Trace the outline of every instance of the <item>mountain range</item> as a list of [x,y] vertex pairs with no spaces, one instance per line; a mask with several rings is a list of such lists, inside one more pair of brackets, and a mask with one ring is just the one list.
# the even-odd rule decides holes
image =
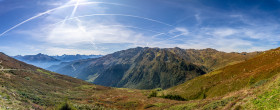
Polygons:
[[196,77],[204,74],[211,71],[222,67],[226,65],[230,65],[247,60],[260,53],[259,52],[245,53],[227,53],[208,48],[208,49],[197,50],[193,49],[167,48],[162,49],[158,48],[146,48],[138,47],[113,53],[100,58],[90,59],[81,60],[67,63],[64,63],[50,67],[49,70],[66,75],[81,79],[96,84],[105,86],[118,87],[132,88],[139,89],[148,89],[161,88],[165,89],[182,83]]
[[[236,110],[245,109],[257,109],[261,110],[266,109],[277,109],[280,107],[279,103],[280,95],[279,96],[280,84],[280,48],[270,50],[262,52],[244,53],[228,53],[222,52],[212,49],[204,49],[200,50],[171,48],[166,49],[154,48],[134,48],[117,52],[98,58],[69,62],[62,67],[68,68],[70,63],[78,71],[94,71],[95,69],[88,69],[93,67],[100,73],[96,79],[100,76],[109,76],[109,78],[103,77],[105,80],[112,80],[107,83],[100,82],[103,84],[111,84],[115,83],[120,84],[125,80],[113,80],[116,78],[114,73],[123,74],[123,79],[129,76],[134,81],[127,81],[126,85],[135,84],[127,88],[114,88],[95,85],[81,80],[52,72],[30,65],[12,58],[0,52],[0,88],[1,92],[0,95],[1,109],[36,109],[40,110],[47,109],[56,109],[61,107],[60,105],[65,105],[78,109],[163,109],[180,110],[201,109],[205,110],[220,109],[232,109]],[[162,89],[157,88],[155,89],[145,90],[127,89],[134,88],[143,87],[142,82],[146,82],[151,88],[160,87],[165,84],[171,84],[172,78],[177,79],[181,77],[180,75],[184,75],[185,81],[173,85]],[[169,74],[173,74],[165,77],[171,77],[173,78],[155,77],[153,76],[164,76]],[[81,77],[83,73],[76,72],[77,76]],[[159,85],[155,82],[164,81]],[[158,85],[153,87],[149,84]],[[165,83],[164,80],[170,80]],[[144,77],[136,77],[141,75]],[[156,78],[164,78],[159,80]],[[124,67],[126,71],[123,71]],[[190,55],[187,57],[183,56]]]
[[73,55],[65,55],[65,54],[60,56],[56,55],[58,56],[51,56],[40,53],[36,55],[26,55],[22,56],[22,55],[13,56],[13,58],[14,58],[21,61],[25,62],[29,64],[36,65],[34,66],[40,67],[45,69],[53,65],[55,65],[59,64],[63,62],[68,62],[78,60],[92,58],[97,58],[103,56],[101,55],[79,55],[81,54]]

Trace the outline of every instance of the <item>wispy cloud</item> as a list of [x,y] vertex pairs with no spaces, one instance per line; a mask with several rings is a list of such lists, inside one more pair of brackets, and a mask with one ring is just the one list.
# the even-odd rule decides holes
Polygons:
[[213,29],[211,33],[211,31],[208,33],[213,35],[211,36],[221,37],[225,37],[236,34],[237,33],[238,33],[235,29],[229,28],[221,28],[217,29]]
[[[51,54],[75,54],[79,53],[90,54],[104,54],[111,53],[115,51],[139,46],[143,46],[168,48],[172,47],[193,48],[201,49],[202,48],[214,48],[219,50],[228,52],[235,51],[248,51],[263,50],[273,48],[279,46],[280,39],[279,24],[270,15],[268,19],[254,19],[255,15],[263,15],[256,9],[239,11],[238,9],[232,11],[231,7],[223,7],[222,9],[195,1],[186,2],[180,1],[165,1],[159,2],[159,7],[171,7],[169,8],[159,8],[142,6],[134,10],[139,5],[130,6],[119,3],[95,2],[84,0],[73,0],[66,2],[51,0],[51,2],[39,2],[42,4],[47,4],[51,7],[50,10],[40,13],[8,29],[0,35],[0,37],[4,35],[8,32],[13,32],[16,34],[31,37],[30,39],[40,42],[40,45],[34,44],[33,47],[37,47],[36,52],[40,51],[44,51]],[[38,18],[40,18],[40,23],[31,29],[29,28],[25,30],[22,28],[19,30],[11,31],[17,28]],[[32,51],[32,48],[28,47],[24,51]],[[151,9],[156,12],[150,12]],[[2,49],[8,50],[6,47]]]
[[[44,12],[38,14],[19,23],[10,28],[6,30],[0,34],[0,37],[4,35],[8,32],[28,22],[32,20],[47,14],[51,14],[50,13],[58,10],[61,9],[69,7],[73,7],[74,5],[74,9],[72,13],[72,18],[74,14],[74,11],[75,13],[78,5],[83,5],[98,4],[104,4],[117,5],[121,5],[119,4],[112,3],[98,2],[87,2],[81,3],[77,2],[80,4],[74,4],[70,3],[73,1],[71,1],[67,3],[66,4],[59,7],[48,10]],[[148,18],[144,18],[144,19],[148,19],[149,20]],[[137,17],[139,16],[135,16],[133,17]],[[150,20],[152,20],[151,18]]]

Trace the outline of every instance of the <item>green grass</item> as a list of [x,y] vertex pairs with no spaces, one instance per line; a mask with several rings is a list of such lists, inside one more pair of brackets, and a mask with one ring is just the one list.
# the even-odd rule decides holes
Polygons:
[[270,80],[266,79],[263,79],[265,80],[261,80],[253,84],[252,87],[257,87],[261,86],[265,84]]
[[168,109],[169,110],[192,110],[198,105],[195,103],[187,103],[189,104],[185,104],[173,106]]
[[[250,105],[251,103],[251,109],[268,110],[275,109],[279,109],[280,107],[280,78],[279,78],[276,80],[271,82],[269,87],[267,88],[260,88],[260,93],[255,97],[257,98],[252,98],[249,103]],[[264,82],[265,81],[261,81],[260,83]],[[267,82],[266,80],[265,82]]]
[[130,108],[130,109],[134,108],[138,106],[138,102],[136,101],[128,101],[130,102],[126,102],[122,103],[124,102],[120,103],[119,104],[125,108]]
[[144,107],[144,109],[146,109],[154,107],[162,107],[168,104],[164,103],[156,103],[154,104],[149,104]]
[[224,107],[225,106],[230,102],[234,100],[234,97],[229,97],[231,98],[228,98],[221,100],[210,103],[203,107],[204,110],[212,110]]
[[37,69],[37,72],[39,72],[50,76],[51,74],[51,73],[44,71],[40,69]]

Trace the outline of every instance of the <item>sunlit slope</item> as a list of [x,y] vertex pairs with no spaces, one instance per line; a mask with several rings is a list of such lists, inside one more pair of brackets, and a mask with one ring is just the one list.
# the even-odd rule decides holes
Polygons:
[[225,67],[199,77],[193,79],[175,87],[169,89],[165,91],[168,94],[177,94],[187,99],[196,99],[210,97],[220,96],[228,93],[234,91],[259,83],[270,78],[279,72],[280,72],[280,48],[275,49],[263,52],[263,53],[253,58],[243,62]]
[[255,89],[254,89],[252,94],[247,97],[249,98],[244,98],[244,99],[239,101],[237,104],[238,106],[239,104],[240,108],[248,109],[252,109],[265,110],[263,109],[271,110],[275,110],[280,108],[280,104],[279,106],[280,100],[280,93],[279,95],[280,87],[280,74],[278,74],[268,80],[264,80],[260,83],[256,85],[264,85],[259,88]]
[[186,60],[192,63],[200,66],[204,66],[208,71],[209,72],[213,70],[218,69],[223,67],[241,62],[251,58],[261,53],[262,52],[252,52],[248,53],[246,52],[238,53],[234,52],[228,53],[209,48],[205,49],[187,49],[173,48],[169,48],[168,50],[173,53],[180,56]]

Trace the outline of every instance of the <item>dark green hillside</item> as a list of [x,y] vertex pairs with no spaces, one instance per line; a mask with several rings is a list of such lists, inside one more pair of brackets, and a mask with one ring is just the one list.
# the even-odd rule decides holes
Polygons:
[[154,48],[144,48],[138,47],[113,53],[97,59],[93,59],[83,60],[78,61],[67,64],[58,65],[59,68],[54,71],[63,74],[67,74],[73,77],[85,80],[92,83],[107,86],[118,87],[135,88],[139,89],[168,88],[182,83],[193,78],[201,75],[218,68],[228,65],[243,61],[252,57],[258,54],[257,52],[253,53],[230,53],[220,52],[216,50],[212,49],[208,49],[198,50],[190,49],[170,48],[166,49]]
[[175,54],[171,53],[171,52],[164,49],[152,49],[148,48],[150,49],[145,50],[135,59],[135,63],[132,64],[130,69],[126,72],[122,79],[118,84],[118,86],[122,87],[133,88],[143,88],[147,89],[158,88],[168,88],[177,85],[200,75],[205,74],[204,69],[188,62]]
[[[197,66],[193,64],[182,58],[182,57],[172,53],[166,49],[152,48],[135,48],[126,50],[107,55],[98,59],[82,60],[84,61],[75,62],[58,70],[57,72],[62,73],[69,72],[67,73],[73,72],[78,76],[73,76],[81,79],[86,80],[95,84],[107,86],[132,88],[143,89],[164,88],[168,88],[181,83],[185,81],[201,75],[205,73],[205,68]],[[74,71],[73,67],[76,69]]]

